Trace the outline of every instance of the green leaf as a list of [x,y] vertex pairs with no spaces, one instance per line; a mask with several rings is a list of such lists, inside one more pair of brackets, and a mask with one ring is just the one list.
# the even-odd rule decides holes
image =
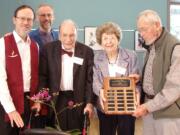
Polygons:
[[72,135],[81,135],[81,133],[79,129],[75,129],[67,131],[67,133],[70,133]]
[[58,130],[52,127],[45,127],[45,129],[52,130],[53,131]]

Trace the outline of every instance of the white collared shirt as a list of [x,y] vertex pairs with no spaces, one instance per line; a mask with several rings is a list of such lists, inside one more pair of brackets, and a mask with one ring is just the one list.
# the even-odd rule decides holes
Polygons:
[[[62,91],[71,90],[73,90],[73,64],[74,50],[72,50],[73,52],[73,56],[71,57],[66,54],[62,55],[61,58],[62,56],[62,60],[61,75],[61,80],[60,87]],[[63,45],[62,44],[62,49],[64,49]]]
[[[1,38],[0,41],[0,87],[0,101],[6,112],[7,113],[11,112],[15,110],[17,110],[16,109],[12,100],[7,83],[6,65],[5,62],[5,43],[4,38]],[[18,34],[14,31],[13,32],[13,33],[21,59],[22,66],[23,80],[24,88],[24,92],[26,92],[30,91],[30,86],[31,72],[30,55],[30,45],[31,41],[29,37],[28,37],[26,42],[24,42]]]
[[31,41],[29,37],[28,37],[26,42],[24,42],[14,30],[13,34],[15,39],[15,41],[17,45],[21,60],[22,66],[23,80],[24,88],[24,92],[28,92],[30,91],[30,87],[31,71],[30,55],[30,47]]

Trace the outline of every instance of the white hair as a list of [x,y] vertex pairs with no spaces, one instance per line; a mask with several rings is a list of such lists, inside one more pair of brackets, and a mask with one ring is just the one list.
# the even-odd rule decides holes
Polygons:
[[162,26],[162,22],[160,17],[159,17],[158,13],[152,10],[151,10],[147,9],[149,10],[145,10],[141,12],[140,12],[137,18],[137,22],[138,22],[142,19],[145,21],[153,24],[157,22],[161,25],[159,26]]
[[59,31],[61,29],[62,25],[66,24],[70,24],[74,26],[77,32],[77,27],[76,23],[72,20],[71,19],[67,19],[63,21],[62,21],[59,27]]

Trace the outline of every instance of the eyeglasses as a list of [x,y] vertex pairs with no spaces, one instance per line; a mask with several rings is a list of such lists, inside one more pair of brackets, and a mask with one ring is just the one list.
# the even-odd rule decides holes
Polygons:
[[51,17],[54,15],[49,13],[47,14],[41,14],[38,16],[45,17],[46,17],[46,16],[50,18]]
[[15,17],[18,19],[23,22],[27,20],[27,22],[33,22],[33,19],[32,18],[20,17]]

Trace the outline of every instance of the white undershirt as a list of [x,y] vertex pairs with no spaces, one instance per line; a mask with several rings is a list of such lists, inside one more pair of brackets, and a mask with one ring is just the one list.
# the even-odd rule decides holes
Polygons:
[[[61,69],[62,67],[61,74],[61,80],[60,87],[62,91],[71,90],[73,90],[73,56],[71,57],[66,54],[65,54],[61,56],[62,58],[62,65]],[[62,47],[64,50],[63,44]],[[74,50],[72,51],[74,52]],[[74,55],[74,53],[72,54]]]
[[117,64],[112,64],[108,63],[109,76],[112,77],[116,77]]
[[15,39],[15,40],[17,44],[18,50],[21,58],[22,68],[23,78],[24,92],[28,92],[30,91],[30,87],[31,71],[30,55],[30,44],[31,42],[29,38],[28,37],[27,42],[25,42],[16,34],[18,33],[13,32]]
[[108,66],[109,76],[112,77],[116,77],[117,68],[118,67],[117,62],[117,61],[119,58],[119,53],[118,56],[116,58],[115,62],[112,63],[108,60],[109,61]]

